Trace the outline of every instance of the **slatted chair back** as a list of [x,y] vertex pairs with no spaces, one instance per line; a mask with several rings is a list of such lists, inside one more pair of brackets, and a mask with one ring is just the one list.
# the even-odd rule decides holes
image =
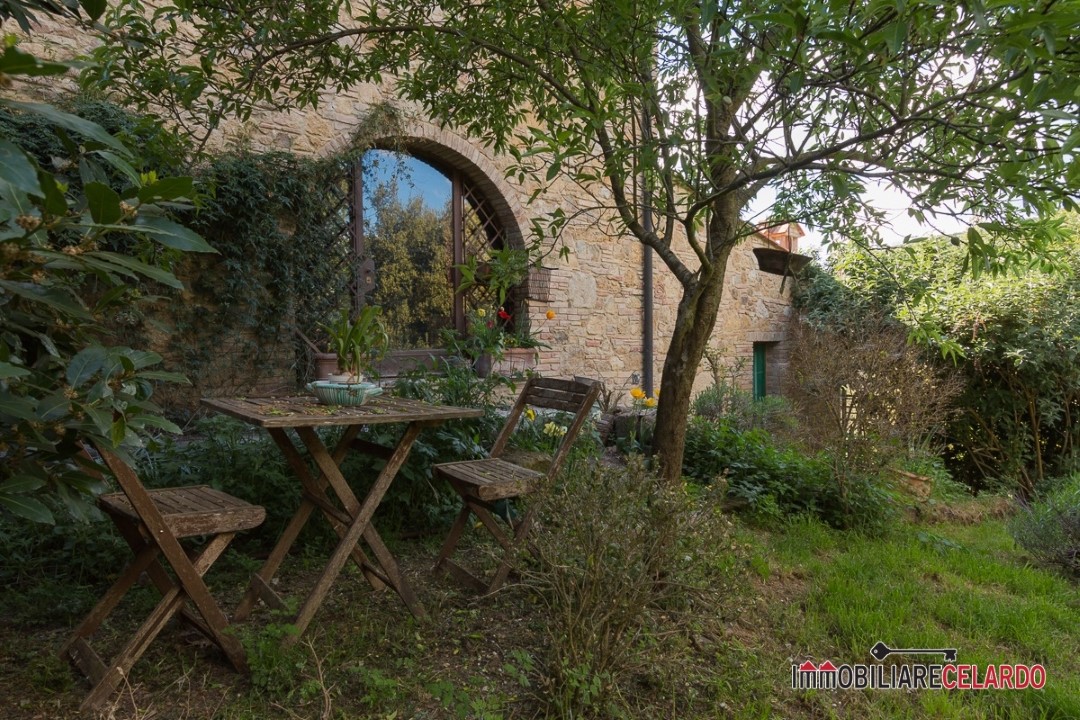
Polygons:
[[549,479],[557,474],[577,437],[588,418],[600,392],[600,383],[592,381],[534,377],[528,379],[513,407],[489,454],[491,458],[499,458],[506,448],[527,407],[573,413],[573,418],[556,451],[545,475]]

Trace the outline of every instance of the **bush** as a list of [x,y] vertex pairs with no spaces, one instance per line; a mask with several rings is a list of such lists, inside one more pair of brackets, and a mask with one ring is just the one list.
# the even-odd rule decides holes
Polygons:
[[5,589],[0,595],[0,613],[8,620],[23,625],[76,622],[92,607],[99,597],[101,588],[111,572],[122,567],[132,554],[111,523],[102,518],[89,522],[76,520],[64,513],[56,512],[57,525],[47,525],[9,515],[0,514],[0,585]]
[[770,395],[755,399],[751,393],[722,383],[711,385],[694,397],[691,410],[694,415],[712,420],[724,420],[740,430],[762,429],[774,432],[790,428],[794,420],[790,403],[787,399],[781,396]]
[[769,434],[761,430],[740,431],[728,420],[712,421],[695,417],[691,422],[687,434],[683,471],[685,475],[701,483],[725,482],[727,496],[736,509],[745,510],[760,520],[768,520],[774,516],[807,513],[818,514],[823,492],[828,488],[829,466],[819,458],[808,457],[793,449],[776,447]]
[[833,478],[834,460],[827,452],[808,456],[797,449],[776,444],[771,435],[763,430],[740,431],[730,420],[712,421],[699,417],[691,420],[687,433],[683,470],[684,475],[702,484],[721,483],[729,508],[745,514],[760,525],[773,526],[788,518],[805,514],[816,516],[833,527],[877,532],[894,516],[894,502],[890,493],[871,476],[851,474],[842,487]]
[[1009,527],[1015,540],[1041,564],[1062,569],[1076,577],[1080,577],[1080,474],[1074,474],[1068,478],[1056,484],[1056,488],[1047,493],[1040,499],[1025,505],[1024,510],[1013,518]]
[[718,618],[720,596],[731,591],[737,559],[727,548],[733,547],[730,524],[707,495],[695,497],[683,488],[665,488],[646,473],[643,459],[631,456],[625,468],[607,467],[594,460],[576,460],[564,471],[555,487],[537,499],[542,530],[532,536],[538,567],[526,572],[525,583],[546,609],[542,624],[547,635],[546,675],[541,687],[555,717],[620,716],[621,688],[636,669],[656,677],[666,674],[656,663],[677,663],[675,651],[649,654],[649,648],[671,633],[671,626],[658,633],[658,625],[678,620],[678,629],[684,632],[694,625],[694,618]]

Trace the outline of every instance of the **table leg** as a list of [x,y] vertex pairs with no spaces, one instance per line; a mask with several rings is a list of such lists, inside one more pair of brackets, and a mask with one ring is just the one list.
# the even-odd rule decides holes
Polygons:
[[[323,493],[329,482],[322,478],[318,480],[312,477],[307,465],[284,429],[270,428],[268,432],[281,451],[291,469],[301,482],[304,489],[304,496],[299,507],[276,544],[267,560],[249,585],[234,614],[235,620],[242,621],[249,616],[258,600],[262,597],[270,604],[283,607],[283,602],[270,591],[272,580],[312,513],[319,506],[312,500]],[[359,431],[358,427],[347,428],[342,440],[335,449],[332,457],[339,463],[347,453],[349,444]],[[369,573],[365,574],[376,590],[383,586],[381,580]],[[357,547],[356,561],[362,568],[367,559]],[[344,531],[338,523],[327,515],[340,536]],[[273,597],[265,598],[263,594],[269,594]]]
[[[327,480],[353,520],[298,614],[295,623],[302,635],[356,545],[369,528],[375,511],[406,458],[421,429],[420,423],[413,422],[408,425],[402,437],[362,503],[360,503],[340,472],[340,468],[312,428],[298,428],[298,434],[323,475]],[[422,616],[423,611],[387,549],[373,529],[368,535],[375,540],[368,543],[377,554],[385,555],[392,567],[383,566],[383,572],[397,584],[392,585],[411,610],[418,608]]]

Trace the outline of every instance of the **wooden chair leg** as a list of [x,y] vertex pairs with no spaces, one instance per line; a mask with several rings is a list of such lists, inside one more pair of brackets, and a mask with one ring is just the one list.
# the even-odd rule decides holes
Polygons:
[[169,621],[182,608],[185,597],[178,586],[163,598],[108,667],[103,677],[99,679],[80,705],[80,710],[85,712],[98,709],[128,674],[133,666]]
[[[241,672],[247,670],[242,646],[237,639],[225,633],[227,625],[223,615],[200,612],[201,617],[190,612],[185,605],[190,596],[183,585],[172,582],[158,561],[160,550],[155,546],[144,544],[126,570],[83,621],[63,647],[62,654],[72,660],[91,681],[92,688],[79,707],[84,711],[96,710],[107,700],[171,619],[179,613],[188,614],[191,623],[219,646],[231,663]],[[162,596],[156,607],[109,664],[104,663],[88,641],[144,571],[150,574]],[[189,563],[187,570],[194,571],[199,581],[228,546],[235,534],[224,533],[213,537]],[[125,531],[124,536],[135,545],[136,539]]]
[[[437,558],[433,571],[447,570],[458,582],[479,592],[489,594],[499,589],[505,582],[513,567],[514,555],[527,535],[532,522],[532,510],[528,511],[522,519],[512,525],[513,535],[507,535],[497,521],[489,504],[461,492],[464,504]],[[460,540],[471,515],[475,515],[503,549],[503,555],[492,577],[488,580],[484,580],[450,559]]]
[[77,641],[92,636],[137,580],[147,567],[155,561],[158,554],[157,547],[145,546],[129,564],[103,597],[87,615],[60,649],[60,658],[67,658],[71,649]]
[[531,527],[534,509],[530,509],[516,525],[513,539],[505,549],[504,556],[492,579],[487,588],[487,593],[492,593],[499,589],[505,582],[510,572],[513,568],[514,555],[522,545]]
[[434,566],[433,570],[437,571],[442,569],[445,563],[454,552],[462,536],[463,532],[467,525],[469,517],[471,512],[468,503],[464,503],[462,508],[452,527],[450,532],[441,549]]

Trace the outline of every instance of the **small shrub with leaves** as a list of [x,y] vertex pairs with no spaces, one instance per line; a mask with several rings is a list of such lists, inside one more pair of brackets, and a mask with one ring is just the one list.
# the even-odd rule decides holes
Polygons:
[[1025,505],[1023,511],[1017,514],[1009,524],[1012,535],[1039,563],[1061,569],[1080,579],[1080,472],[1056,483],[1056,487],[1039,499]]
[[793,412],[789,402],[781,396],[769,395],[755,400],[752,393],[720,383],[711,385],[694,397],[691,410],[693,415],[713,420],[725,420],[741,430],[764,429],[771,431],[777,431],[790,428],[794,422]]
[[777,446],[769,434],[761,430],[740,431],[728,420],[712,421],[703,418],[693,418],[688,429],[682,473],[700,483],[720,482],[726,489],[728,499],[734,507],[765,519],[775,515],[818,514],[828,482],[828,467],[821,458],[808,457],[795,450]]
[[[578,459],[569,465],[556,484],[539,498],[542,530],[531,537],[538,564],[526,572],[525,583],[544,606],[548,651],[540,689],[557,717],[607,716],[620,713],[621,688],[635,672],[646,672],[652,677],[665,675],[656,669],[657,655],[648,653],[646,639],[684,632],[698,618],[717,618],[720,595],[731,588],[737,562],[734,554],[717,549],[732,547],[731,526],[710,495],[663,486],[647,473],[641,457],[631,457],[626,468],[604,466],[595,459]],[[677,662],[675,652],[666,661]]]

